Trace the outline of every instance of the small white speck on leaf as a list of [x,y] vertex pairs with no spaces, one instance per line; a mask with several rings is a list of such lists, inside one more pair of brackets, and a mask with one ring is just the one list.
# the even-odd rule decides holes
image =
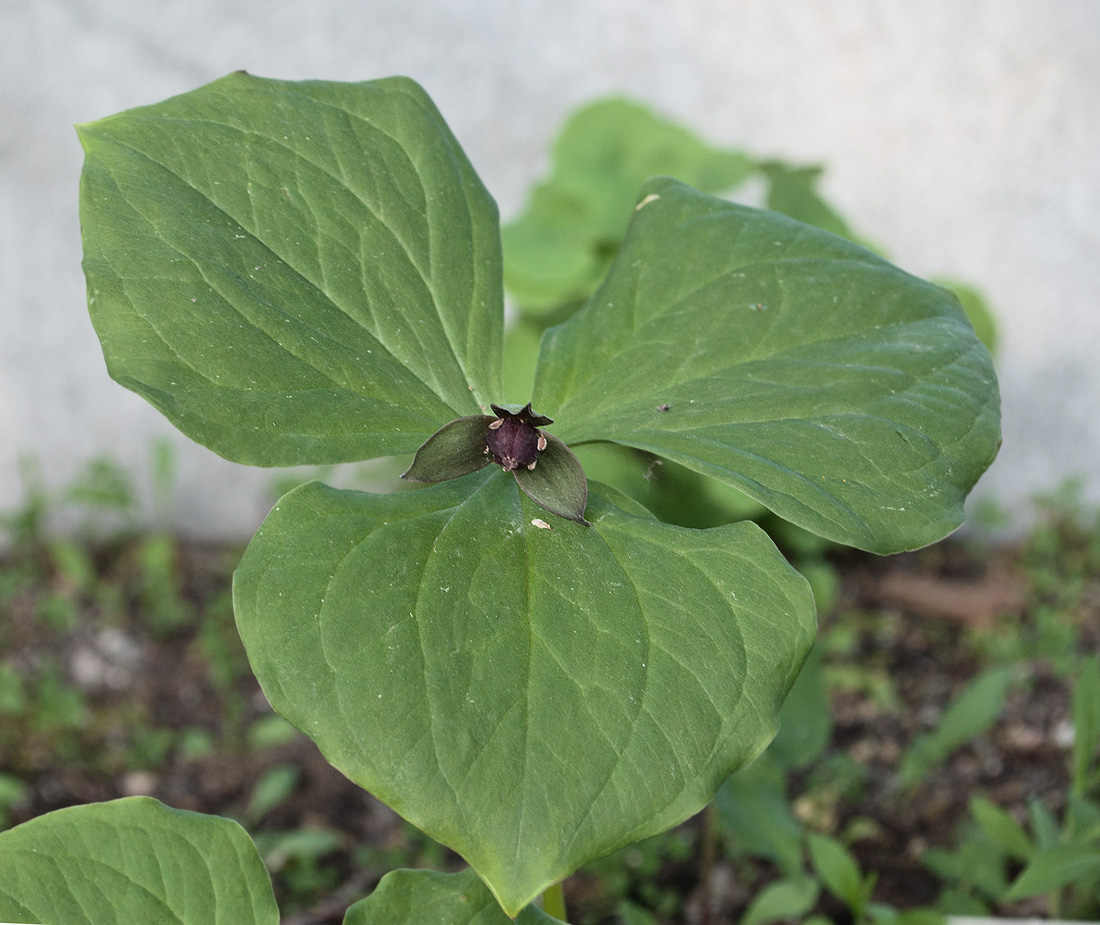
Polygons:
[[550,524],[543,520],[538,518],[533,518],[531,523],[535,528],[546,530],[550,530],[551,528]]
[[649,194],[640,201],[635,207],[634,211],[638,211],[648,204],[660,198],[659,194]]

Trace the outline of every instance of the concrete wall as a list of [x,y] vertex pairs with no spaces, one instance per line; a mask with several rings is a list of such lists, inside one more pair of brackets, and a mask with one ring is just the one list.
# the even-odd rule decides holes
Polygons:
[[[109,380],[85,310],[77,217],[77,184],[82,154],[70,125],[180,93],[240,67],[263,76],[358,80],[398,73],[414,76],[433,94],[506,216],[516,213],[530,182],[545,170],[547,144],[570,109],[603,94],[622,93],[644,100],[720,142],[759,153],[828,164],[826,191],[856,226],[913,273],[964,278],[986,291],[1001,321],[1005,448],[979,490],[1015,506],[1071,474],[1085,475],[1092,499],[1100,498],[1100,367],[1095,358],[1100,329],[1100,4],[1093,0],[785,0],[784,4],[732,0],[250,0],[147,3],[135,0],[0,0],[0,511],[19,501],[18,456],[36,454],[49,484],[61,484],[89,457],[103,453],[138,471],[145,469],[153,436],[175,434],[156,412]],[[266,512],[272,474],[234,466],[179,438],[179,518],[184,529],[211,534],[246,534]]]

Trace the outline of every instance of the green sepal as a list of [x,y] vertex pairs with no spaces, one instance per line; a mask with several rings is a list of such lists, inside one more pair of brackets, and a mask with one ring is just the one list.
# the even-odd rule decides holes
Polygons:
[[486,451],[486,436],[489,424],[495,419],[491,416],[473,415],[452,420],[439,429],[419,447],[408,470],[402,474],[401,478],[412,481],[434,483],[449,480],[479,470],[492,461]]
[[545,450],[541,451],[534,469],[518,468],[513,473],[521,490],[533,501],[550,512],[585,525],[590,525],[584,516],[587,499],[587,480],[580,462],[574,453],[558,438],[542,431],[547,443]]

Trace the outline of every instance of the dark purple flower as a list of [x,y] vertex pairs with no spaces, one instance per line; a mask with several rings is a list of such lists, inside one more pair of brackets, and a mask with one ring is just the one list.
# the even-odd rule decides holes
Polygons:
[[521,467],[531,470],[535,468],[540,453],[547,448],[547,438],[537,428],[552,423],[552,419],[532,413],[530,402],[516,414],[494,404],[490,406],[498,417],[488,424],[485,452],[505,471],[513,471]]

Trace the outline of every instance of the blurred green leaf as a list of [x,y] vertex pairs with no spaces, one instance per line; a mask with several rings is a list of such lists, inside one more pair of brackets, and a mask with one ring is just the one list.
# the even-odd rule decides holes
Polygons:
[[725,192],[742,182],[755,169],[754,161],[743,153],[712,148],[684,128],[660,117],[642,105],[621,98],[595,102],[575,111],[562,129],[554,145],[551,177],[534,188],[524,212],[502,230],[506,286],[526,311],[545,311],[585,299],[601,281],[624,235],[641,184],[654,175],[671,176],[704,192]]
[[833,612],[839,599],[841,583],[840,575],[836,567],[826,561],[812,559],[808,561],[797,561],[796,565],[809,582],[813,591],[816,605],[820,617],[828,616]]
[[520,316],[506,331],[504,337],[503,384],[503,394],[506,402],[524,405],[531,399],[540,343],[543,330],[542,326]]
[[1080,841],[1100,840],[1100,803],[1070,793],[1066,806],[1064,830],[1069,839]]
[[31,788],[19,778],[7,773],[0,773],[0,830],[6,829],[10,821],[10,811],[19,807],[31,797]]
[[257,835],[256,842],[269,868],[276,870],[283,868],[289,862],[295,860],[315,861],[341,848],[345,840],[337,833],[326,829],[313,826],[304,826],[287,832],[264,832]]
[[299,738],[301,733],[282,717],[277,714],[272,713],[258,719],[250,725],[247,734],[248,746],[253,749],[262,749],[276,747],[287,744]]
[[975,796],[970,801],[969,808],[975,820],[985,834],[1005,855],[1019,861],[1026,862],[1034,853],[1034,848],[1026,833],[1009,812],[981,797]]
[[67,500],[102,512],[118,514],[128,517],[136,512],[137,502],[132,478],[123,468],[109,458],[99,457],[86,463],[67,487],[65,494]]
[[701,529],[757,518],[766,513],[766,508],[735,488],[643,451],[615,444],[599,442],[576,447],[575,452],[589,479],[610,485],[639,503],[663,522]]
[[982,293],[971,285],[956,280],[944,279],[937,279],[933,281],[952,291],[958,298],[978,337],[992,354],[996,355],[999,340],[996,320],[991,309]]
[[757,894],[740,920],[740,925],[763,925],[793,919],[800,919],[813,908],[817,901],[820,891],[817,881],[809,877],[797,877],[778,880],[770,884]]
[[946,925],[946,919],[943,914],[931,909],[913,909],[899,911],[896,920],[897,925]]
[[815,833],[809,833],[808,842],[812,866],[830,893],[843,902],[852,913],[854,919],[858,921],[866,904],[869,894],[868,883],[862,876],[856,860],[842,843],[833,838]]
[[212,753],[215,747],[215,740],[213,735],[209,730],[202,727],[189,727],[183,731],[179,737],[178,746],[178,753],[181,760],[186,761],[197,761]]
[[950,703],[933,731],[916,739],[903,756],[899,769],[899,779],[903,786],[914,786],[932,769],[947,759],[952,752],[983,734],[996,722],[1002,711],[1013,677],[1012,669],[998,668],[985,671],[972,680],[960,694]]
[[718,791],[715,798],[719,821],[734,849],[772,860],[786,876],[793,877],[802,872],[802,829],[791,813],[787,787],[787,777],[781,765],[766,752],[747,767],[730,776]]
[[768,161],[759,165],[768,181],[768,189],[765,205],[770,209],[860,244],[868,245],[857,237],[845,221],[817,192],[817,185],[824,171],[822,166],[794,166],[778,161]]
[[58,538],[50,541],[49,546],[50,558],[60,578],[76,592],[85,593],[91,589],[97,577],[95,566],[88,549],[83,545],[67,538]]
[[1055,847],[1060,842],[1060,832],[1057,820],[1048,808],[1037,799],[1028,800],[1029,819],[1036,846],[1040,849],[1045,850]]
[[24,687],[23,677],[16,667],[10,663],[6,661],[0,663],[0,715],[17,715],[22,713],[26,710],[28,702]]
[[616,907],[616,912],[621,921],[621,925],[660,925],[659,921],[651,912],[628,900],[622,900]]
[[810,652],[781,710],[779,731],[769,747],[768,753],[783,766],[790,769],[804,768],[818,758],[828,744],[833,729],[822,663],[821,649],[815,646]]
[[1037,851],[1008,891],[1006,899],[1012,901],[1057,890],[1078,879],[1100,871],[1100,849],[1082,844],[1065,844]]
[[289,765],[277,765],[264,772],[253,787],[243,817],[251,824],[255,824],[270,811],[285,802],[294,792],[300,782],[300,772],[296,767]]
[[1074,737],[1072,757],[1072,789],[1077,796],[1084,796],[1095,784],[1097,775],[1094,771],[1098,747],[1100,749],[1100,656],[1094,655],[1081,660],[1073,693],[1072,710],[1074,729]]

